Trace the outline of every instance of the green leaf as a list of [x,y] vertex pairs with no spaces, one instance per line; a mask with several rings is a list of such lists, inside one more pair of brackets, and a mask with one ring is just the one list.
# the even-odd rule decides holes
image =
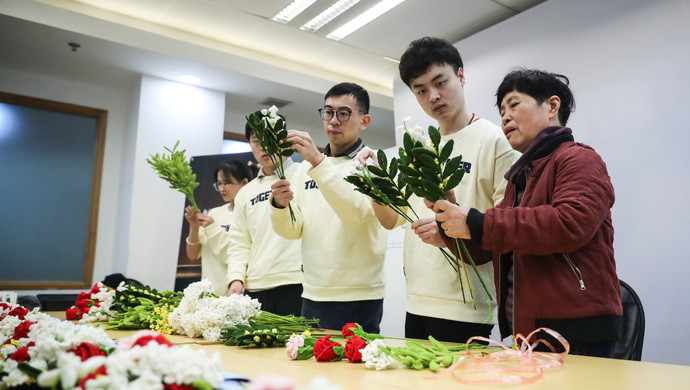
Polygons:
[[428,198],[427,199],[434,202],[437,200],[446,198],[444,193],[438,186],[438,184],[433,182],[426,179],[423,179],[422,181],[424,185],[424,190],[428,193],[434,196],[433,200]]
[[403,145],[405,150],[408,155],[411,155],[412,153],[413,148],[415,147],[414,142],[412,138],[409,133],[405,132],[403,135]]
[[441,173],[441,168],[439,163],[433,158],[426,154],[421,154],[419,157],[424,166],[425,167],[431,170],[436,173]]
[[[380,149],[379,149],[377,153],[377,157],[379,165],[381,169],[386,170],[388,166],[388,163],[387,158],[384,151]],[[387,176],[385,175],[380,175],[383,176]]]
[[438,173],[435,172],[425,167],[422,167],[421,170],[422,174],[422,178],[429,180],[436,183],[440,183],[440,179]]
[[286,149],[281,152],[281,156],[285,157],[289,157],[294,154],[295,151],[292,149]]
[[444,146],[441,151],[439,155],[439,161],[443,163],[445,161],[449,158],[452,152],[454,144],[454,140],[449,140]]
[[367,167],[368,170],[375,175],[381,177],[388,177],[388,176],[387,172],[380,168],[372,165]]
[[416,148],[412,149],[412,153],[415,157],[419,158],[419,156],[424,155],[426,155],[432,158],[432,159],[437,157],[437,155],[433,152],[423,147],[414,147]]
[[465,172],[464,168],[461,168],[454,173],[454,174],[449,177],[448,181],[445,186],[445,191],[450,190],[455,188],[460,182]]
[[392,158],[390,164],[389,169],[389,173],[388,177],[392,180],[395,180],[396,174],[397,176],[398,166],[398,159],[396,158]]
[[429,136],[435,149],[438,151],[441,139],[441,137],[440,132],[434,127],[429,125],[428,130]]
[[420,172],[415,169],[411,168],[407,165],[402,165],[401,163],[398,167],[401,173],[404,173],[405,175],[418,177],[420,174]]
[[462,161],[462,156],[456,156],[449,161],[445,164],[442,176],[444,179],[448,177],[454,173],[459,167]]

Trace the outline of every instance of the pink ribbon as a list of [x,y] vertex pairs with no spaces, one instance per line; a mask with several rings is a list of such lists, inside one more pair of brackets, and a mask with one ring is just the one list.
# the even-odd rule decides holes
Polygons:
[[[466,384],[519,384],[535,382],[542,377],[544,370],[562,367],[564,358],[569,353],[570,345],[560,334],[553,330],[546,328],[539,328],[532,332],[526,337],[519,334],[515,336],[515,343],[519,348],[513,349],[493,340],[479,336],[471,337],[467,342],[466,353],[455,363],[439,374],[425,377],[431,379],[436,379],[450,373],[456,381]],[[483,341],[500,346],[504,350],[494,353],[483,353],[479,356],[470,351],[469,345],[474,340]],[[530,340],[538,331],[543,331],[554,337],[564,348],[564,353],[555,353],[555,348],[550,343],[543,339]],[[553,353],[545,353],[532,351],[540,343],[546,345]],[[465,377],[473,374],[480,376],[489,376],[489,379],[473,379]],[[457,369],[464,372],[460,375],[456,374]]]

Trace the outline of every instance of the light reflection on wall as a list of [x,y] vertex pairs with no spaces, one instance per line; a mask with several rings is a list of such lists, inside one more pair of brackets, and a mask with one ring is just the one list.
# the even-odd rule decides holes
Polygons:
[[251,152],[251,148],[248,142],[244,142],[224,139],[222,146],[222,154]]
[[8,142],[11,138],[15,135],[17,126],[16,121],[16,115],[13,111],[11,105],[4,103],[0,103],[0,143]]

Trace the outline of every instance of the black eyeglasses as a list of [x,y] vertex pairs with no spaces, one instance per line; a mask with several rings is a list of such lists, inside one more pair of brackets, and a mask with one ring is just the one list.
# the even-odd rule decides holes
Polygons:
[[[318,109],[321,118],[325,121],[330,121],[335,115],[338,121],[342,122],[346,122],[350,117],[353,112],[349,109],[340,109],[336,111],[328,108],[324,108],[322,109]],[[358,112],[363,113],[362,110]]]

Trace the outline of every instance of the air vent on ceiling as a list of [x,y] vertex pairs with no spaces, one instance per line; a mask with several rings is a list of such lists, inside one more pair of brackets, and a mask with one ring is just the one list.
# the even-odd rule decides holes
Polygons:
[[293,102],[271,97],[269,97],[258,103],[262,106],[265,107],[269,107],[273,105],[274,105],[278,108],[281,108]]

